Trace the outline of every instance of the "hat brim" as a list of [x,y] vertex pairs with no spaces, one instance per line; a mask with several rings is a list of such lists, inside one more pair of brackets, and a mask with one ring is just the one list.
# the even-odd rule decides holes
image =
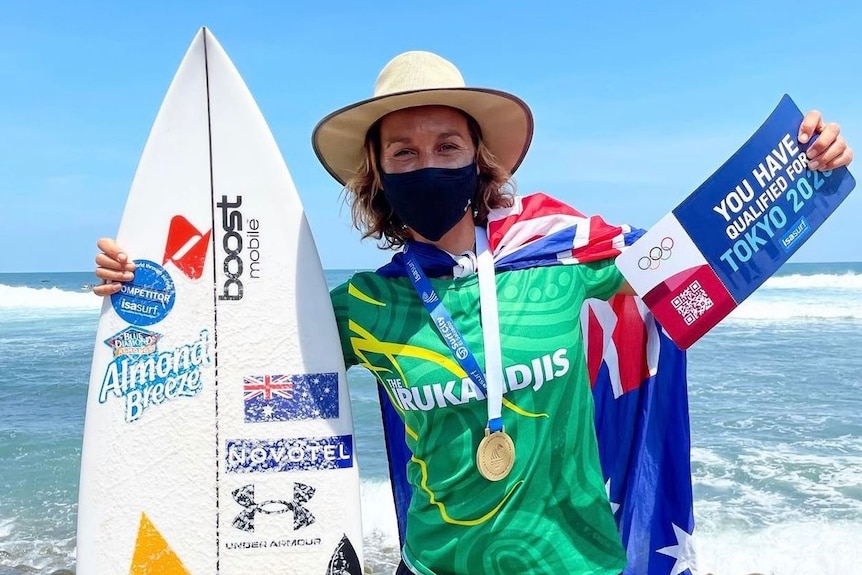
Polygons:
[[369,128],[386,114],[399,110],[420,106],[435,105],[449,106],[463,111],[475,119],[481,128],[483,143],[510,173],[514,173],[524,159],[532,138],[533,130],[533,117],[527,104],[512,94],[495,90],[476,88],[439,88],[397,93],[368,99],[335,111],[322,119],[314,129],[312,140],[313,149],[323,166],[342,186],[355,175],[363,160],[365,138]]

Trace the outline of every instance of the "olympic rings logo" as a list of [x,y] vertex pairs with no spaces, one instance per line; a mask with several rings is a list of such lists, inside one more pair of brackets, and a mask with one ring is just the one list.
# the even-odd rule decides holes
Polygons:
[[658,269],[662,261],[668,260],[671,256],[674,243],[672,237],[664,237],[659,243],[659,245],[653,247],[649,250],[648,255],[641,257],[638,261],[638,267],[642,270],[653,270]]

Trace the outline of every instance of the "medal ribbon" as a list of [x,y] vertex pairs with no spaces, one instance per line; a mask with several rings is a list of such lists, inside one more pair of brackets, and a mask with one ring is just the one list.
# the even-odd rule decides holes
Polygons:
[[[404,252],[407,274],[430,316],[435,327],[457,361],[477,387],[486,395],[488,410],[488,430],[492,433],[503,430],[501,414],[502,404],[502,364],[499,340],[496,291],[493,267],[493,257],[490,251],[485,230],[477,227],[476,232],[479,265],[480,299],[482,311],[483,331],[483,338],[486,345],[486,367],[490,367],[491,378],[487,380],[483,371],[475,357],[415,257],[410,251],[409,244],[405,246]],[[490,295],[486,297],[487,287],[483,290],[483,277],[487,278],[488,266],[490,266]],[[496,338],[496,345],[488,345]],[[487,317],[493,310],[493,319]],[[486,321],[494,321],[491,326]]]
[[488,403],[489,422],[495,419],[500,420],[500,429],[488,429],[492,432],[502,430],[501,414],[503,389],[503,372],[496,287],[496,281],[493,258],[489,244],[486,229],[476,226],[476,242],[480,296],[480,308],[485,358],[485,369],[488,385],[487,399]]

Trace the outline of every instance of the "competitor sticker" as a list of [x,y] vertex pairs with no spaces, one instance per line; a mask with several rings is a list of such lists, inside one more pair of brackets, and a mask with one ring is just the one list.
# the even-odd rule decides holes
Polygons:
[[162,336],[160,334],[143,329],[130,326],[105,340],[104,343],[112,348],[114,357],[125,356],[129,356],[136,357],[154,353],[156,350],[157,343]]
[[228,473],[281,472],[285,471],[335,469],[353,467],[353,439],[350,434],[330,437],[281,439],[277,440],[235,439],[226,441],[226,469]]
[[[155,350],[144,355],[130,354],[117,354],[108,366],[102,381],[98,399],[100,403],[105,404],[111,396],[125,399],[125,419],[128,424],[139,419],[148,408],[183,397],[195,397],[201,390],[203,385],[201,368],[209,365],[213,362],[209,330],[202,330],[196,342],[161,351]],[[120,337],[125,332],[120,332],[107,341]]]
[[127,323],[138,326],[148,326],[163,320],[171,310],[174,304],[176,294],[173,280],[165,269],[154,262],[147,260],[135,260],[136,268],[133,281],[122,284],[121,290],[111,296],[111,304],[118,315]]
[[244,389],[245,422],[259,422],[317,419],[334,419],[339,417],[338,382],[338,373],[317,373],[319,374],[244,376]]

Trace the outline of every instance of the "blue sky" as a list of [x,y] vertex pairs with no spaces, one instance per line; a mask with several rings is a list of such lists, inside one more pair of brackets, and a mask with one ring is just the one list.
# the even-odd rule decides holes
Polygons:
[[[91,270],[96,238],[115,234],[134,170],[159,105],[187,47],[200,25],[209,26],[233,60],[269,122],[304,202],[325,268],[372,268],[389,259],[372,241],[361,242],[340,202],[340,188],[319,165],[310,146],[311,131],[320,118],[339,107],[370,96],[377,73],[392,56],[409,49],[433,50],[456,63],[470,85],[509,90],[529,102],[537,120],[533,146],[516,178],[520,192],[542,190],[611,221],[649,227],[700,184],[744,142],[787,91],[803,109],[816,107],[842,125],[846,138],[862,152],[862,33],[862,7],[846,3],[837,10],[806,2],[573,2],[217,2],[0,2],[0,212],[5,220],[0,229],[0,272]],[[862,192],[855,191],[793,261],[862,261],[862,250],[856,229],[862,210]]]

